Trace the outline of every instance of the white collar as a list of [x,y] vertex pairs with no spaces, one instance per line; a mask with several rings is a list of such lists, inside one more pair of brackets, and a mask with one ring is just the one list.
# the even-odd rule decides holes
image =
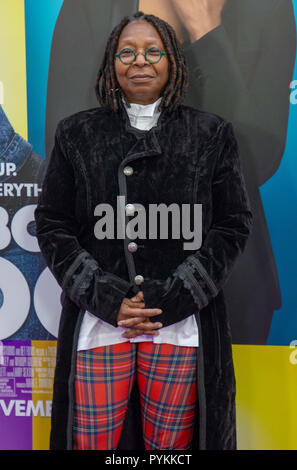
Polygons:
[[135,103],[131,102],[129,108],[126,104],[123,97],[122,98],[125,107],[128,114],[128,115],[137,116],[153,116],[157,111],[158,104],[162,101],[162,96],[161,95],[155,102],[145,105]]

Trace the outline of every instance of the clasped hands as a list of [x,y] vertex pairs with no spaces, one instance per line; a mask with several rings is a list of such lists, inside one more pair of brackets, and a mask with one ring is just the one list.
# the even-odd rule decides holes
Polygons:
[[122,336],[128,338],[133,338],[144,334],[149,335],[159,335],[157,330],[163,326],[161,322],[150,322],[150,317],[161,314],[162,310],[157,308],[151,309],[146,309],[144,302],[143,292],[139,291],[136,296],[130,299],[128,298],[124,298],[121,305],[117,318],[118,326],[129,328]]

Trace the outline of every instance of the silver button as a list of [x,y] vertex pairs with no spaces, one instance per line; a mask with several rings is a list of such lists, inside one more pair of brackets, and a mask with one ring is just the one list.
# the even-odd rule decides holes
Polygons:
[[139,285],[143,283],[144,281],[144,277],[141,275],[136,275],[134,279],[136,285]]
[[126,215],[129,216],[133,216],[135,211],[135,206],[132,204],[130,203],[125,206]]
[[134,170],[133,169],[131,166],[127,166],[125,167],[124,167],[123,171],[126,176],[128,176],[132,175]]
[[128,251],[134,253],[132,252],[136,252],[138,247],[138,245],[134,242],[130,242],[128,245]]

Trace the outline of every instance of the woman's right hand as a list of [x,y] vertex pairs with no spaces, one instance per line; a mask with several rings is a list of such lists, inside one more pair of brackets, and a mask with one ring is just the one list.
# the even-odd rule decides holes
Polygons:
[[152,316],[158,315],[162,313],[162,310],[157,308],[153,309],[145,309],[145,306],[142,291],[139,291],[136,296],[131,299],[125,298],[123,300],[117,317],[118,325],[125,328],[130,329],[121,336],[129,338],[135,337],[142,334],[151,335],[156,335],[160,334],[155,330],[162,327],[162,324],[157,322],[150,322],[149,319]]

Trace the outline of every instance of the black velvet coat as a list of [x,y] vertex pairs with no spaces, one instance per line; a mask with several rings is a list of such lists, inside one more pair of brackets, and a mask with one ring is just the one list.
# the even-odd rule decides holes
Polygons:
[[[197,408],[192,449],[236,449],[235,402],[235,379],[233,366],[230,329],[222,288],[236,261],[244,249],[251,229],[252,217],[232,125],[216,115],[200,111],[189,106],[181,105],[173,112],[162,110],[157,125],[147,132],[131,127],[126,111],[120,99],[120,109],[117,114],[109,108],[96,108],[73,115],[60,122],[56,134],[54,147],[36,212],[37,235],[41,250],[50,269],[63,289],[63,308],[60,322],[52,415],[51,449],[72,449],[73,382],[74,378],[77,340],[84,311],[87,310],[112,325],[117,326],[116,319],[123,297],[130,297],[141,288],[147,308],[162,307],[162,314],[152,318],[152,321],[161,321],[164,327],[195,314],[199,332],[199,345],[197,359]],[[134,254],[127,250],[128,239],[97,239],[93,230],[98,219],[93,212],[98,203],[109,203],[116,210],[118,195],[125,196],[125,202],[142,204],[148,212],[148,205],[154,203],[202,204],[202,245],[200,249],[188,251],[183,248],[184,239],[135,239],[139,247]],[[141,428],[138,389],[135,380],[118,448],[125,450],[144,449]],[[140,274],[145,278],[141,286],[136,286],[134,276]],[[127,176],[123,170],[127,165],[133,168],[133,174]]]

